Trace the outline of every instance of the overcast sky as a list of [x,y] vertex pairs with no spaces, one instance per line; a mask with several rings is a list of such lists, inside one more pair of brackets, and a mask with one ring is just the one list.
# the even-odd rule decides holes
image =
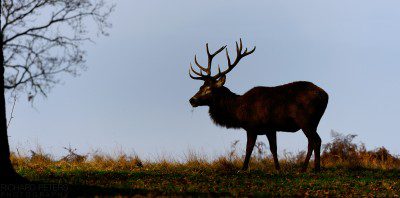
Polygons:
[[[228,74],[226,86],[240,95],[255,86],[274,86],[300,80],[311,81],[326,90],[330,96],[328,108],[318,128],[323,144],[331,140],[330,131],[334,130],[346,134],[358,134],[356,141],[362,141],[371,149],[381,146],[387,147],[394,153],[400,153],[398,124],[400,115],[400,35],[400,1],[381,1],[369,0],[347,1],[343,0],[327,1],[265,1],[213,0],[193,1],[161,0],[147,1],[118,0],[116,9],[111,18],[113,25],[109,37],[97,39],[96,44],[89,43],[83,47],[88,50],[87,63],[89,69],[77,78],[63,77],[64,83],[54,88],[47,99],[37,98],[33,109],[24,97],[19,97],[9,131],[12,150],[19,148],[30,149],[39,144],[46,151],[58,156],[67,153],[61,148],[70,145],[78,150],[78,154],[100,149],[105,152],[124,151],[128,153],[136,152],[141,156],[148,157],[164,155],[180,157],[190,149],[212,156],[225,153],[233,140],[241,140],[241,150],[245,141],[245,131],[221,128],[214,125],[208,115],[208,107],[198,107],[193,112],[188,100],[197,91],[202,82],[189,79],[188,68],[196,52],[201,62],[205,61],[205,43],[209,42],[211,50],[224,45],[233,50],[235,41],[242,37],[245,47],[257,46],[255,53],[242,60],[237,67]],[[293,133],[278,133],[278,150],[295,152],[306,149],[307,141],[303,132]],[[215,60],[223,67],[227,63],[223,54]],[[266,142],[266,136],[259,136],[259,140]]]

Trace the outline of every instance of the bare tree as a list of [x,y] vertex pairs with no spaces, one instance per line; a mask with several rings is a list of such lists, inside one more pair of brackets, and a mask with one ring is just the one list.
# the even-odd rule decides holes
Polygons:
[[12,90],[22,94],[27,94],[28,100],[32,100],[35,96],[40,95],[46,96],[53,86],[59,83],[60,75],[64,74],[77,75],[79,71],[85,68],[85,52],[81,46],[85,43],[91,40],[94,34],[90,30],[96,30],[97,36],[108,36],[106,31],[111,25],[108,21],[109,15],[114,10],[114,5],[106,4],[104,0],[1,0],[1,71],[0,88],[2,92],[0,102],[0,177],[3,183],[10,182],[21,181],[21,179],[14,170],[9,159],[10,155],[7,132],[5,98],[5,94],[7,90]]

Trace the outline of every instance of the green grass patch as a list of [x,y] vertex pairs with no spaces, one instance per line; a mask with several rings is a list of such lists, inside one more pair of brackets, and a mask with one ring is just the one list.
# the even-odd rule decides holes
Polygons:
[[102,194],[104,190],[108,190],[113,189],[115,195],[132,195],[138,193],[144,195],[152,194],[159,195],[219,195],[224,196],[228,195],[235,196],[263,195],[278,196],[391,196],[389,197],[398,196],[400,192],[400,171],[394,170],[356,169],[358,170],[330,168],[323,170],[319,173],[307,172],[309,173],[301,173],[297,171],[269,172],[257,170],[252,170],[244,172],[230,171],[217,171],[209,168],[205,168],[201,170],[188,168],[177,167],[165,169],[163,168],[157,169],[152,169],[140,168],[130,171],[119,171],[79,170],[66,170],[47,168],[39,172],[35,169],[25,168],[19,169],[20,174],[33,181],[51,183],[59,183],[68,184],[70,193],[77,194],[85,192],[83,191],[77,191],[76,188],[82,188],[86,186],[93,190],[92,195],[97,193]]

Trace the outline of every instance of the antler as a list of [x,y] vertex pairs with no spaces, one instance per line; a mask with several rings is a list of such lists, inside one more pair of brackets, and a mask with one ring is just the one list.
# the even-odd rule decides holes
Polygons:
[[[212,54],[211,54],[209,50],[208,43],[206,43],[206,47],[208,58],[208,64],[207,68],[204,67],[199,64],[197,60],[197,56],[195,54],[194,60],[195,64],[200,68],[200,72],[197,72],[197,71],[193,69],[192,65],[190,62],[190,67],[189,74],[192,79],[200,80],[204,80],[208,78],[212,78],[211,75],[211,73],[212,59],[219,53],[224,49],[226,48],[226,45],[222,47],[218,50]],[[195,77],[191,75],[191,71],[195,74],[199,76],[200,77]],[[206,72],[206,75],[204,75],[203,76],[202,71]]]
[[[189,76],[193,79],[198,80],[202,80],[211,79],[215,80],[228,73],[237,65],[242,58],[248,55],[249,55],[255,51],[256,47],[255,47],[250,51],[246,48],[242,54],[243,48],[242,41],[240,38],[239,45],[237,41],[236,44],[236,48],[237,56],[235,60],[232,65],[226,46],[221,47],[221,48],[214,53],[212,55],[209,51],[208,42],[206,45],[207,52],[208,58],[208,64],[207,68],[204,67],[199,64],[197,60],[197,56],[195,55],[194,61],[196,65],[200,68],[200,73],[195,70],[194,70],[191,63],[190,64]],[[212,60],[214,56],[221,52],[224,48],[226,51],[227,58],[228,62],[228,69],[222,72],[221,71],[219,65],[218,68],[218,72],[215,76],[211,76],[211,70]],[[194,74],[198,75],[198,77],[195,77],[191,75],[191,70]],[[203,75],[202,71],[206,72],[206,75]]]
[[239,45],[237,41],[236,44],[236,49],[237,55],[235,60],[232,65],[231,62],[231,60],[229,56],[228,50],[226,48],[226,54],[228,62],[228,69],[224,70],[226,71],[221,72],[219,67],[218,66],[218,71],[219,71],[217,75],[213,76],[214,79],[217,79],[224,75],[225,75],[231,71],[239,62],[242,58],[253,53],[255,51],[256,47],[255,45],[252,50],[248,51],[247,47],[242,54],[243,47],[242,40],[243,39],[239,39]]

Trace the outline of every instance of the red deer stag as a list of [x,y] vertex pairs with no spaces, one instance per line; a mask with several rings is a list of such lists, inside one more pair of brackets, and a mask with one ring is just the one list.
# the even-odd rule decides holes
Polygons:
[[[242,58],[253,53],[257,47],[249,51],[247,48],[243,51],[242,41],[240,38],[240,43],[236,42],[236,58],[232,64],[226,45],[211,54],[207,43],[206,48],[208,58],[208,65],[205,67],[199,64],[195,55],[194,60],[195,64],[199,67],[200,71],[195,71],[190,63],[189,75],[192,79],[205,81],[198,91],[190,100],[190,104],[194,107],[203,106],[209,106],[209,115],[215,124],[228,128],[243,128],[247,133],[247,139],[246,154],[243,166],[243,170],[247,170],[251,154],[256,141],[257,135],[266,135],[270,145],[270,149],[274,159],[275,168],[279,170],[280,168],[277,156],[276,131],[295,132],[302,129],[308,140],[308,149],[305,161],[302,167],[302,171],[306,171],[313,150],[315,154],[314,168],[316,172],[320,170],[320,159],[321,139],[317,132],[317,127],[324,113],[328,103],[328,95],[324,90],[310,82],[300,81],[274,87],[255,87],[248,91],[242,95],[237,95],[224,86],[226,79],[226,74],[232,70],[239,62]],[[225,48],[228,65],[226,70],[222,72],[218,65],[218,74],[211,76],[212,59]],[[192,72],[198,76],[193,76]]]

